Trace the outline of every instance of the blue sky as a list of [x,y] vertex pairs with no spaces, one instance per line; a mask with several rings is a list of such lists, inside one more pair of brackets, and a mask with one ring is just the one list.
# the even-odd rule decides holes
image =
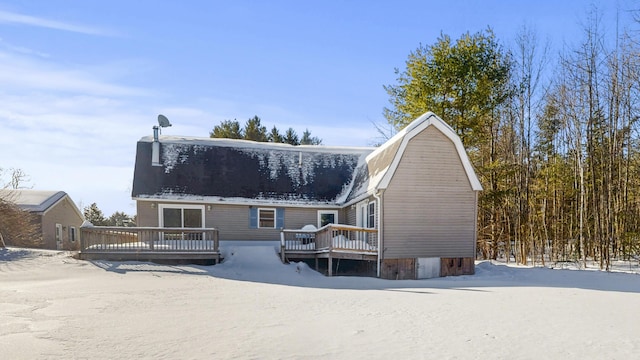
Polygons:
[[395,83],[394,68],[403,68],[407,55],[420,44],[433,44],[442,32],[455,39],[465,32],[477,32],[492,27],[500,42],[508,48],[523,24],[535,28],[541,39],[549,38],[554,52],[581,39],[581,25],[591,4],[596,4],[602,13],[604,30],[614,34],[616,7],[620,9],[621,27],[629,23],[628,9],[640,7],[638,1],[505,1],[185,1],[135,0],[0,1],[0,168],[20,168],[31,176],[28,184],[39,190],[65,190],[81,208],[95,201],[107,216],[116,210],[134,214],[136,209],[130,197],[136,141],[143,136],[149,135],[159,113],[166,115],[174,125],[163,133],[174,135],[207,136],[212,127],[228,118],[243,121],[257,114],[267,127],[294,128],[301,133],[306,127],[327,145],[371,145],[378,137],[373,123],[384,124],[382,110],[389,102],[382,85]]

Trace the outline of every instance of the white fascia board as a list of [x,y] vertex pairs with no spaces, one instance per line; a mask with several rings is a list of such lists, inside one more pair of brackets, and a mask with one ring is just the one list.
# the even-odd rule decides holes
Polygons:
[[289,202],[285,201],[280,202],[276,201],[257,201],[253,199],[225,198],[203,197],[198,197],[188,198],[190,197],[179,198],[147,197],[134,197],[131,199],[135,201],[146,202],[181,203],[210,204],[235,205],[267,207],[284,207],[301,208],[324,209],[339,209],[343,208],[343,205],[331,204],[309,203],[310,204]]
[[427,112],[415,120],[403,132],[396,134],[403,136],[402,142],[389,168],[384,176],[375,188],[382,189],[387,188],[396,170],[410,140],[430,126],[435,126],[442,133],[453,142],[459,157],[462,163],[471,186],[474,191],[481,191],[482,187],[475,173],[462,142],[453,129],[441,119],[431,112]]
[[372,196],[374,196],[375,192],[375,188],[370,188],[365,192],[353,199],[348,202],[341,205],[342,208],[346,208],[352,205],[359,203]]

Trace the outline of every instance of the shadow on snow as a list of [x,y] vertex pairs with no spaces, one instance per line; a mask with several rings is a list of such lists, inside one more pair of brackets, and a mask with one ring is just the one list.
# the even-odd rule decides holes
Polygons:
[[332,289],[383,290],[421,294],[436,294],[428,289],[489,292],[488,288],[511,287],[545,287],[640,293],[640,274],[597,271],[591,270],[566,270],[542,268],[516,267],[484,261],[477,264],[475,275],[416,280],[389,280],[367,277],[343,276],[326,277],[311,268],[304,262],[282,264],[274,246],[228,246],[220,249],[223,253],[224,261],[214,266],[161,264],[145,262],[129,262],[91,261],[94,265],[108,271],[120,274],[131,272],[143,272],[191,275],[202,275],[223,279],[289,286]]

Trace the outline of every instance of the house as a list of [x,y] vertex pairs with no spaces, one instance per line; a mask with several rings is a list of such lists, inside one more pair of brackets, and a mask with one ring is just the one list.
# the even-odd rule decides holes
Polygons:
[[[358,147],[298,146],[237,140],[166,136],[145,137],[138,141],[132,195],[137,204],[138,225],[154,227],[218,228],[220,240],[283,240],[283,251],[287,250],[283,229],[299,229],[311,224],[321,229],[328,224],[340,224],[340,238],[346,240],[366,240],[368,246],[350,254],[347,247],[335,255],[376,262],[377,276],[396,279],[473,274],[476,249],[477,196],[481,186],[460,140],[455,131],[430,111],[421,116],[378,148]],[[289,258],[311,254],[314,258],[335,256],[316,247],[313,254],[308,246],[291,252]]]
[[66,250],[79,250],[79,229],[85,218],[67,193],[60,191],[47,191],[24,189],[5,189],[0,191],[0,197],[8,200],[16,204],[19,208],[30,212],[36,216],[43,242],[43,248],[49,249]]

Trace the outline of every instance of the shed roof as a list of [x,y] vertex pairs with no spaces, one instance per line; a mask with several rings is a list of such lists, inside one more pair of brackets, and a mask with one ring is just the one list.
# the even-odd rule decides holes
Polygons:
[[22,209],[32,212],[44,212],[68,194],[63,191],[52,191],[23,189],[2,189],[0,192],[0,197],[14,203]]

